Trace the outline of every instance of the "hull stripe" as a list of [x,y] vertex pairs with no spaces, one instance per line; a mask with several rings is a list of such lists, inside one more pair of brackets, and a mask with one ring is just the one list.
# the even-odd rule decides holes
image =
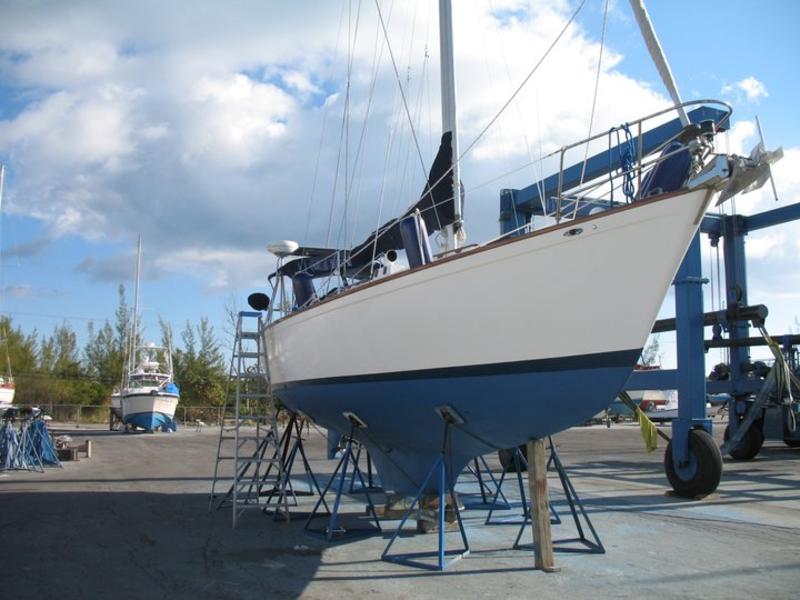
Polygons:
[[614,368],[622,366],[631,367],[636,361],[641,353],[641,349],[632,349],[612,352],[524,361],[428,369],[335,377],[286,382],[277,382],[273,384],[274,389],[279,390],[311,385],[324,385],[431,379],[441,379],[471,377],[483,377],[515,374],[557,372],[573,370]]

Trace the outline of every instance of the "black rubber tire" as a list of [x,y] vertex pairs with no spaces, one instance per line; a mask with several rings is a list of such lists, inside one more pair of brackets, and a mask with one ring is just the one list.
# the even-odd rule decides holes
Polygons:
[[[800,448],[800,439],[797,438],[797,432],[793,432],[789,430],[789,415],[784,412],[784,442],[788,447],[793,448]],[[789,407],[785,407],[784,410],[788,411],[793,409]],[[800,429],[800,423],[796,423],[795,426]],[[797,418],[795,415],[795,421]]]
[[665,471],[668,479],[675,492],[682,497],[694,498],[708,495],[716,490],[721,479],[722,471],[722,458],[719,448],[711,436],[705,430],[696,429],[689,432],[689,453],[695,459],[697,466],[695,473],[689,480],[682,480],[674,468],[671,449],[672,441],[667,446],[664,457]]
[[[763,421],[759,420],[754,422],[750,427],[738,446],[729,451],[729,455],[734,459],[739,460],[751,460],[759,453],[764,442],[763,425]],[[726,443],[730,437],[730,431],[729,426],[726,426],[724,437]]]
[[[513,448],[503,449],[498,451],[498,457],[502,467],[505,472],[516,472],[516,465],[515,467]],[[523,444],[518,447],[527,461],[527,445]],[[521,465],[523,473],[526,469],[524,464]]]

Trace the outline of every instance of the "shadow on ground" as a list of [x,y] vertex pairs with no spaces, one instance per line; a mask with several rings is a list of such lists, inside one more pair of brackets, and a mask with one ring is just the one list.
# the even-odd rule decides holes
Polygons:
[[290,598],[297,597],[315,575],[321,561],[322,547],[302,534],[302,522],[274,523],[262,514],[246,515],[235,532],[230,526],[230,509],[208,515],[206,495],[94,491],[90,493],[20,492],[3,495],[0,516],[0,586],[3,598],[143,598]]

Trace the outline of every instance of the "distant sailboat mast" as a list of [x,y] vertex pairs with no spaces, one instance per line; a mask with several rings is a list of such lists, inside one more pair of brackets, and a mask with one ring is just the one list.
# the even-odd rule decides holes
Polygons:
[[460,172],[458,160],[459,150],[456,111],[456,94],[452,16],[452,9],[450,0],[439,0],[440,51],[442,122],[442,133],[452,132],[451,151],[452,177],[453,185],[452,189],[454,212],[454,222],[445,228],[446,250],[456,250],[459,246],[459,232],[462,226],[462,210],[460,198]]
[[[139,236],[137,242],[137,252],[134,305],[131,327],[130,341],[128,357],[128,366],[127,373],[132,372],[136,366],[136,351],[138,344],[138,324],[140,285],[140,279],[141,257],[142,251],[141,236]],[[126,373],[126,388],[128,375]]]
[[[6,351],[7,375],[9,384],[13,384],[13,376],[10,358],[10,354],[7,329],[2,329],[0,333],[4,342]],[[0,244],[2,243],[2,205],[4,186],[4,182],[5,168],[4,164],[0,163]],[[1,263],[2,255],[2,247],[0,246],[0,274],[2,271],[2,267]]]

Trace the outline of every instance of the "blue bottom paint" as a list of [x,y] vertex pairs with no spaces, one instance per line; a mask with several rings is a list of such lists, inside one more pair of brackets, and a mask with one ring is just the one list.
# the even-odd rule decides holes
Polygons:
[[301,410],[321,425],[346,435],[350,425],[342,414],[346,410],[357,414],[368,425],[355,436],[367,446],[386,490],[412,495],[418,490],[441,450],[444,425],[434,408],[449,404],[464,418],[465,424],[452,429],[449,462],[454,473],[459,473],[471,458],[502,448],[509,448],[534,438],[542,438],[587,420],[612,402],[629,377],[640,351],[633,350],[612,354],[539,361],[525,366],[531,369],[525,373],[520,366],[476,367],[477,375],[469,375],[470,369],[442,370],[298,382],[276,387],[275,393],[289,408]]
[[150,431],[154,431],[162,427],[165,430],[175,430],[175,422],[173,418],[161,413],[156,412],[154,413],[148,412],[146,413],[140,413],[129,415],[124,418],[123,422],[128,425],[132,425]]

